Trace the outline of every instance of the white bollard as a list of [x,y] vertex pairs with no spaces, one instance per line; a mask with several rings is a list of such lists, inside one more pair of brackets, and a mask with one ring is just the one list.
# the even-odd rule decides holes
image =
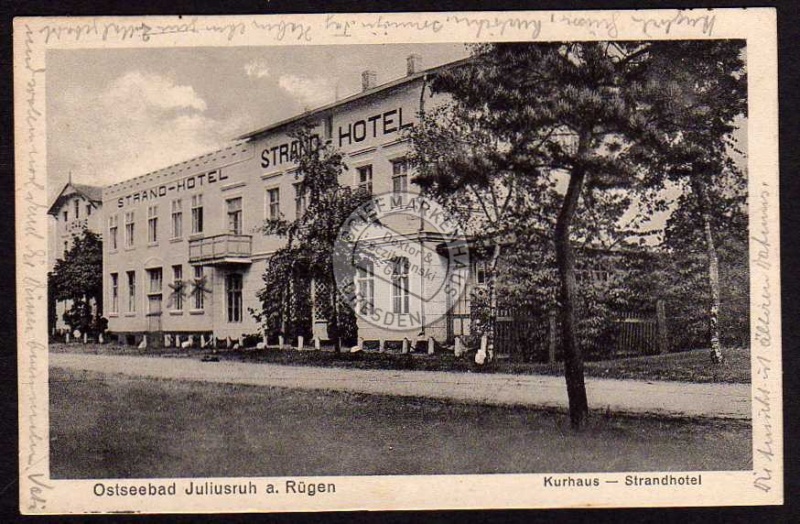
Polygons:
[[104,337],[102,333],[99,333],[98,338],[99,345],[100,344],[104,344],[105,342]]
[[302,351],[304,348],[304,337],[302,336],[298,336],[297,343],[297,349],[298,351]]
[[146,349],[147,347],[147,335],[143,335],[142,340],[138,346],[138,349]]
[[402,342],[402,348],[401,350],[402,354],[407,354],[409,351],[409,340],[408,338],[404,338]]
[[318,351],[321,349],[321,341],[319,337],[315,337],[314,340],[314,349]]
[[384,351],[385,353],[385,340],[383,339],[379,339],[379,352],[383,353]]
[[278,344],[279,348],[283,348],[284,344],[284,337],[283,335],[279,335],[278,340]]
[[428,339],[428,355],[433,355],[435,352],[435,341],[433,337],[432,337]]
[[88,333],[83,333],[83,344],[87,344],[88,342]]
[[263,347],[266,347],[268,344],[268,338],[266,333],[263,333],[262,336],[262,341]]
[[462,340],[460,336],[456,336],[455,338],[454,351],[454,356],[458,358],[459,357],[463,356],[464,353],[464,349]]
[[66,343],[70,343],[70,332],[66,332],[65,337],[65,341]]
[[207,343],[204,335],[202,333],[200,336],[200,346],[201,348],[205,348]]
[[486,362],[487,354],[488,337],[484,334],[481,338],[480,349],[476,354],[475,359],[476,364],[482,365]]

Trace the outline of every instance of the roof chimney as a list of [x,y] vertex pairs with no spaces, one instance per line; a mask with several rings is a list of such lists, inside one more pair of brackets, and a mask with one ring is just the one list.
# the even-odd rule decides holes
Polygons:
[[366,91],[373,88],[377,86],[377,73],[373,70],[366,70],[362,72],[362,90]]
[[422,59],[421,55],[417,54],[412,54],[407,57],[407,76],[413,75],[421,71],[422,67]]

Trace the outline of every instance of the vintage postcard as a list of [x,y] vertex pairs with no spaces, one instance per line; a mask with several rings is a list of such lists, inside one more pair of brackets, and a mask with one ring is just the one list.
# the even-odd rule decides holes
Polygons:
[[336,510],[773,505],[783,503],[776,14],[774,9],[346,14],[113,18],[18,18],[14,24],[20,439],[20,511],[26,514],[327,511]]

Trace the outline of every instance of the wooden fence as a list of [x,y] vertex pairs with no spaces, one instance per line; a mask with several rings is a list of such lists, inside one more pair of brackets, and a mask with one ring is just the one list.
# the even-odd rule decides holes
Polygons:
[[[654,312],[649,314],[640,312],[621,312],[612,319],[599,327],[595,326],[596,332],[591,338],[578,336],[578,341],[586,359],[600,359],[663,353],[669,351],[669,340],[663,303],[659,301]],[[555,310],[539,316],[526,316],[510,310],[500,310],[497,318],[495,337],[495,350],[498,355],[506,356],[515,361],[528,362],[554,362],[562,359],[560,339],[561,323]],[[587,317],[578,314],[580,331],[580,322]]]

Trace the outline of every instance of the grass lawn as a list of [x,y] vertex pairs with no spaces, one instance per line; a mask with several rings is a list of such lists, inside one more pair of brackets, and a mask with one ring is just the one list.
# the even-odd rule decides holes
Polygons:
[[[745,348],[726,348],[724,352],[726,362],[718,366],[711,363],[708,350],[699,350],[623,359],[585,362],[585,374],[590,377],[647,380],[670,380],[690,382],[750,383],[750,350]],[[225,359],[293,365],[309,365],[343,367],[366,369],[406,369],[461,372],[476,371],[476,365],[467,358],[456,359],[451,352],[444,352],[431,356],[424,354],[403,355],[395,353],[362,352],[337,354],[332,351],[304,351],[268,349],[264,350],[220,350],[220,358]],[[114,354],[200,356],[210,350],[186,349],[140,350],[131,346],[66,344],[50,344],[50,350]],[[531,363],[518,363],[500,359],[490,367],[480,371],[523,374],[563,375],[563,364]]]
[[588,429],[579,435],[571,432],[565,415],[527,409],[462,405],[429,400],[373,396],[357,394],[146,379],[54,369],[50,369],[50,466],[52,478],[128,478],[161,477],[501,473],[713,470],[750,469],[752,460],[750,425],[736,422],[666,421],[618,417],[593,419]]

